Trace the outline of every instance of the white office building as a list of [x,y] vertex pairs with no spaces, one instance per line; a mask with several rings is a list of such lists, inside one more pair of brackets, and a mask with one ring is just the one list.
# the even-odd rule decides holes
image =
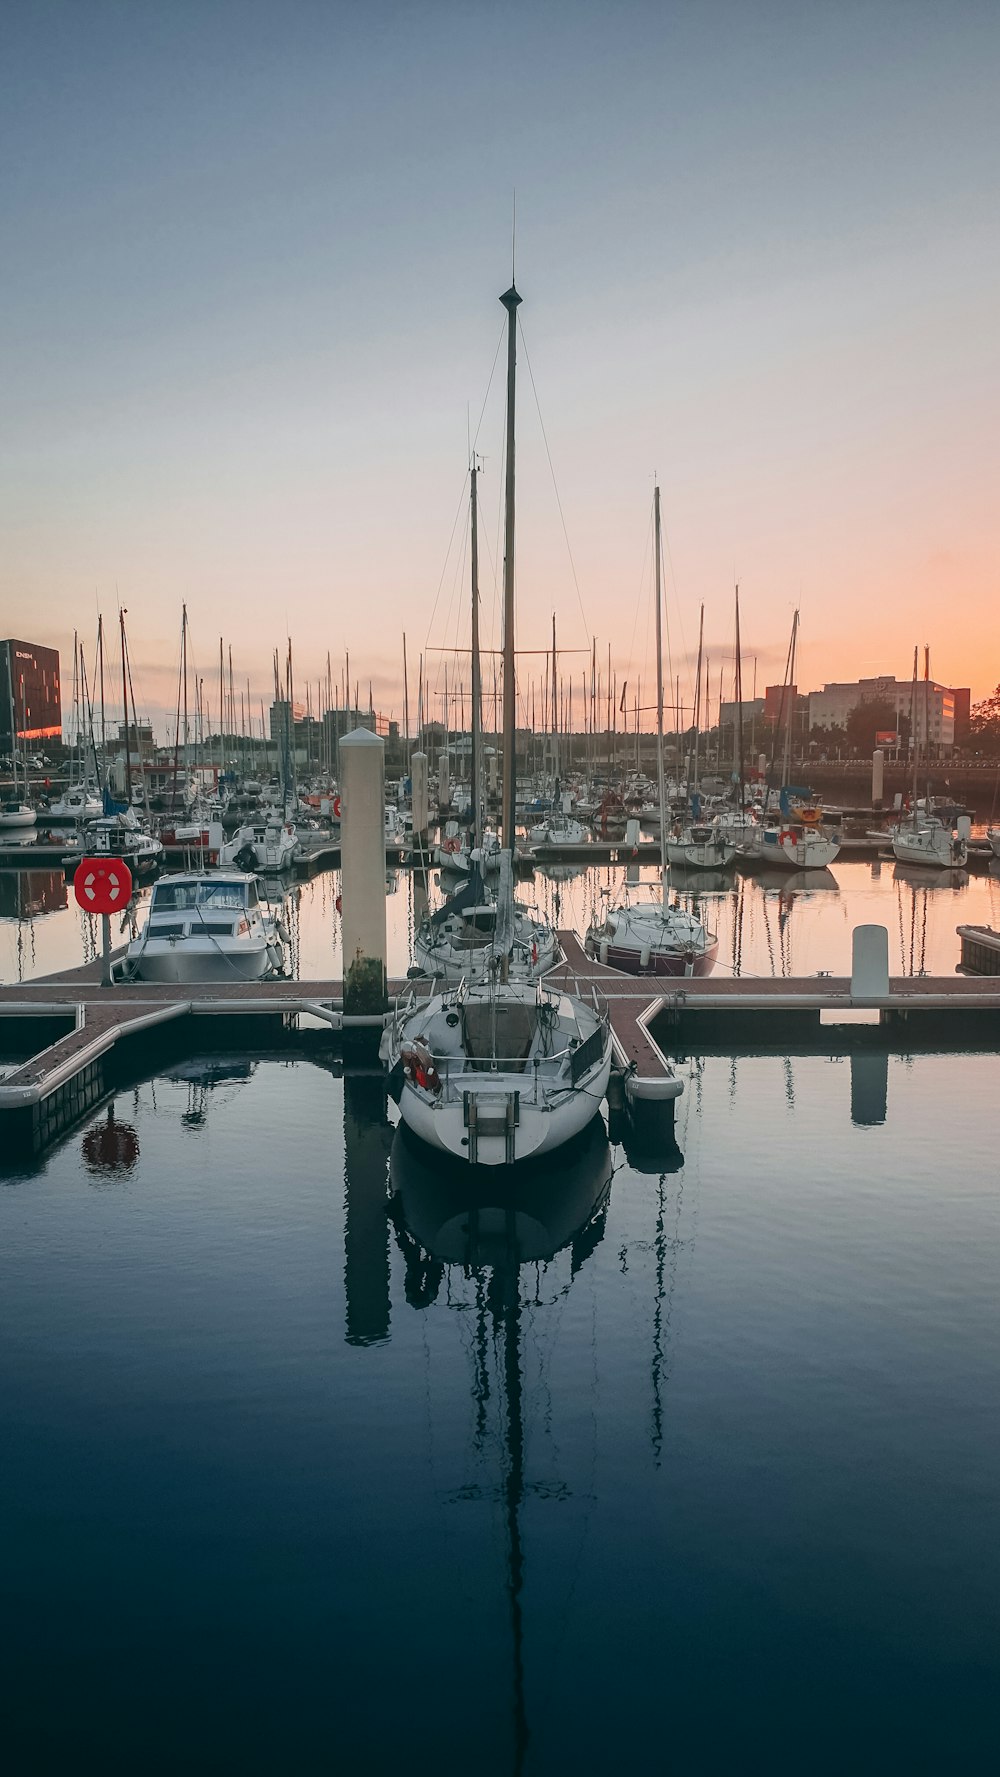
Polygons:
[[829,729],[846,726],[849,715],[858,705],[867,702],[891,704],[896,713],[896,719],[912,717],[914,734],[922,748],[929,747],[934,750],[951,750],[955,740],[955,695],[953,690],[936,682],[919,680],[915,691],[911,680],[898,681],[894,676],[882,676],[849,683],[827,683],[821,691],[809,693],[809,727]]

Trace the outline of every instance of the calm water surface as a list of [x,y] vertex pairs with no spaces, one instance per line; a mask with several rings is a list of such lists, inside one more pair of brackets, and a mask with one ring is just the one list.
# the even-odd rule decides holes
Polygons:
[[[870,861],[837,861],[830,871],[749,876],[704,874],[675,880],[673,890],[685,905],[695,905],[720,939],[718,972],[762,975],[850,973],[851,930],[858,922],[874,920],[889,927],[891,967],[895,973],[953,972],[959,956],[957,923],[1000,925],[1000,865],[980,873],[926,871]],[[92,959],[100,949],[99,923],[76,907],[62,872],[0,873],[0,981],[25,980]],[[317,980],[341,977],[340,872],[328,872],[291,888],[273,885],[276,906],[283,901],[292,936],[290,965],[296,975]],[[583,931],[604,906],[606,895],[620,896],[627,872],[603,866],[557,881],[540,873],[517,889],[521,901],[542,907],[555,922]],[[403,977],[412,957],[412,935],[426,905],[441,901],[440,876],[435,871],[425,891],[408,871],[390,872],[387,904],[389,974]],[[631,892],[640,900],[653,894],[656,871],[643,867]],[[137,913],[141,925],[149,895],[148,887],[140,891]],[[128,934],[116,928],[116,943]]]
[[[117,1098],[38,1165],[0,1185],[0,1389],[7,1768],[12,1771],[601,1773],[622,1769],[688,1773],[989,1771],[996,1767],[1000,1481],[996,1056],[706,1058],[689,1064],[675,1132],[650,1173],[635,1169],[602,1130],[503,1202],[471,1204],[391,1126],[377,1075],[340,1078],[306,1060],[197,1060]],[[848,941],[843,891],[819,896],[831,967]],[[792,955],[817,956],[799,899],[790,909]],[[892,909],[899,891],[863,869],[864,895]],[[317,883],[303,895],[326,933],[334,918]]]

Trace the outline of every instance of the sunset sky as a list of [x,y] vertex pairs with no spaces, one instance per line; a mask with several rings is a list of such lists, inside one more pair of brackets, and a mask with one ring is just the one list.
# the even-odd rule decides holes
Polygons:
[[[712,658],[731,654],[733,578],[742,586],[745,651],[763,680],[780,678],[794,604],[803,612],[799,686],[885,671],[907,676],[914,642],[930,642],[934,676],[984,695],[1000,677],[998,509],[1000,344],[1000,6],[990,3],[684,4],[286,4],[31,2],[6,9],[0,75],[0,377],[0,632],[68,648],[75,624],[91,642],[98,610],[126,604],[141,706],[161,724],[173,702],[181,602],[188,601],[196,665],[210,680],[221,634],[233,645],[236,676],[266,690],[272,649],[291,634],[302,676],[319,677],[328,651],[399,715],[402,630],[412,652],[461,640],[467,629],[462,533],[448,546],[504,316],[497,299],[509,280],[513,188],[523,327],[577,578],[575,582],[527,368],[520,362],[518,569],[519,643],[544,648],[554,609],[565,648],[612,647],[619,678],[649,680],[649,515],[654,471],[662,485],[674,667],[686,673],[703,599]],[[492,634],[503,398],[498,370],[482,421],[485,597]]]

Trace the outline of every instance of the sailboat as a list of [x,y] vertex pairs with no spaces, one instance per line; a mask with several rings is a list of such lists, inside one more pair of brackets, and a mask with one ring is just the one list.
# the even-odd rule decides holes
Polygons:
[[669,904],[667,883],[666,792],[663,752],[664,693],[662,651],[662,561],[660,490],[654,487],[655,616],[657,668],[657,740],[659,819],[662,866],[660,900],[645,904],[624,903],[607,909],[603,921],[593,923],[584,937],[587,953],[605,964],[633,974],[672,976],[704,975],[712,972],[719,942],[694,915]]
[[[487,861],[500,868],[501,850],[494,834],[489,848],[484,842],[483,823],[482,738],[478,566],[478,467],[474,458],[470,471],[472,643],[471,782],[472,821],[468,833],[468,878],[459,891],[433,913],[426,914],[414,937],[414,962],[426,975],[448,979],[480,979],[489,972],[500,911],[484,880]],[[559,959],[556,933],[539,911],[514,902],[511,948],[508,957],[508,977],[512,980],[529,980],[546,972]]]
[[784,746],[778,820],[770,819],[761,826],[754,851],[748,853],[764,866],[792,870],[825,869],[836,859],[840,849],[839,842],[814,821],[806,821],[798,810],[797,801],[808,797],[808,792],[794,789],[789,785],[793,715],[793,688],[795,684],[795,658],[800,612],[796,608],[793,618],[782,703],[787,695],[788,707],[785,713]]
[[698,766],[704,622],[704,605],[701,605],[694,710],[694,739],[687,795],[691,813],[688,821],[677,820],[661,841],[663,860],[671,866],[687,871],[710,870],[725,870],[733,864],[736,856],[736,845],[729,839],[725,827],[717,820],[701,819],[701,798],[698,786]]
[[22,830],[34,827],[37,813],[20,791],[18,783],[18,731],[13,680],[13,644],[8,644],[7,653],[8,679],[8,703],[11,740],[12,779],[12,793],[0,805],[0,830]]
[[516,750],[514,611],[516,317],[521,298],[513,284],[500,299],[507,313],[507,389],[504,589],[502,852],[495,924],[486,979],[477,982],[467,979],[425,1000],[410,999],[396,1009],[383,1034],[381,1052],[403,1120],[426,1143],[473,1165],[508,1165],[560,1149],[592,1120],[607,1089],[612,1057],[610,1023],[600,1005],[537,982],[511,981],[509,961],[514,935],[513,858],[515,839]]
[[913,749],[913,780],[910,812],[891,829],[891,849],[898,863],[921,865],[936,869],[963,868],[967,861],[967,833],[957,833],[937,815],[932,813],[929,790],[922,803],[917,792],[921,755],[921,736],[926,743],[929,731],[929,649],[925,649],[923,716],[922,730],[917,721],[918,651],[915,647],[911,700],[911,742]]

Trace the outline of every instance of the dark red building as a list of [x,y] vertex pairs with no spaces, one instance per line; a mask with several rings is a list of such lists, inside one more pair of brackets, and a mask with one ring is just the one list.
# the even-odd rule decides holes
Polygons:
[[60,738],[62,729],[59,655],[57,650],[13,639],[0,642],[0,751],[8,753],[12,750],[11,707],[19,746],[37,744],[49,739]]

